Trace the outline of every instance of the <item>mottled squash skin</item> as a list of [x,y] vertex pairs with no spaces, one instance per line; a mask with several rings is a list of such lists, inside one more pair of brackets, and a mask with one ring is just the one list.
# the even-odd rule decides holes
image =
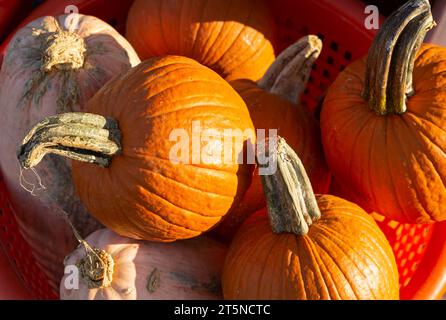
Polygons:
[[[24,189],[20,184],[31,190],[32,186],[20,180],[20,173],[16,155],[17,149],[28,130],[44,117],[67,111],[80,111],[88,100],[110,79],[141,62],[129,43],[111,27],[97,18],[81,15],[79,21],[79,29],[68,33],[65,25],[72,27],[66,20],[66,16],[39,18],[17,32],[9,44],[0,73],[0,121],[2,129],[0,140],[0,166],[10,192],[20,229],[25,239],[31,246],[37,261],[49,278],[55,289],[63,272],[62,261],[66,254],[74,248],[75,242],[69,226],[62,218],[64,213],[68,214],[71,220],[81,233],[86,235],[100,226],[97,221],[90,217],[75,192],[71,179],[70,161],[63,161],[52,156],[45,159],[37,170],[46,191],[38,190],[39,185],[36,176],[31,172],[24,172],[24,178],[35,185],[34,196]],[[73,62],[60,60],[62,56],[58,50],[72,53]],[[50,60],[51,50],[57,58]],[[48,44],[52,45],[50,50]]]

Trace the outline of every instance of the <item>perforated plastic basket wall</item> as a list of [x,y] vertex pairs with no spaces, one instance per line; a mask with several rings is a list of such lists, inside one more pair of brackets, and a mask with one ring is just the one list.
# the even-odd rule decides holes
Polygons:
[[[317,34],[324,41],[324,49],[313,70],[309,84],[302,101],[310,109],[317,112],[326,90],[339,73],[352,61],[366,54],[375,32],[364,27],[364,5],[358,0],[268,0],[275,16],[279,34],[279,43],[276,50],[278,52],[302,36],[308,34]],[[400,275],[401,299],[435,299],[441,297],[446,283],[446,224],[414,225],[401,224],[387,219],[375,214],[376,220],[386,235],[395,253]],[[32,257],[29,247],[20,235],[13,216],[13,209],[8,202],[3,183],[0,179],[0,237],[14,266],[27,287],[31,289],[36,298],[56,298],[56,293],[52,292],[45,278]],[[110,23],[122,33],[125,25],[126,13],[132,0],[62,0],[47,0],[30,15],[21,25],[44,15],[58,15],[64,13],[64,8],[70,4],[76,5],[82,14],[94,15]],[[4,43],[0,51],[3,53],[6,43]]]

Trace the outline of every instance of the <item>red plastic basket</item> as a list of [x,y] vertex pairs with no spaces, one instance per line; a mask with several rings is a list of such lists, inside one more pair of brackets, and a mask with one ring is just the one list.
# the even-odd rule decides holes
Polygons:
[[[308,34],[318,34],[324,42],[324,49],[313,70],[309,85],[301,102],[317,112],[326,90],[339,73],[353,60],[365,55],[376,31],[364,28],[364,5],[360,1],[350,0],[268,0],[275,16],[280,38],[276,50],[278,52],[302,36]],[[442,297],[446,284],[446,224],[414,225],[400,224],[375,214],[376,220],[386,235],[395,253],[400,274],[401,299],[436,299]],[[20,235],[13,217],[13,210],[8,202],[4,187],[0,180],[1,240],[8,250],[8,254],[24,282],[32,291],[37,298],[52,298],[56,297],[33,259],[28,246]],[[110,23],[120,31],[124,30],[126,14],[132,0],[71,0],[67,1],[47,0],[30,15],[22,24],[23,25],[43,15],[63,15],[65,6],[71,4],[78,6],[80,13],[94,15]],[[5,41],[0,52],[4,52],[6,42]]]
[[3,40],[6,35],[8,29],[17,15],[19,11],[26,1],[24,0],[0,0],[0,41]]

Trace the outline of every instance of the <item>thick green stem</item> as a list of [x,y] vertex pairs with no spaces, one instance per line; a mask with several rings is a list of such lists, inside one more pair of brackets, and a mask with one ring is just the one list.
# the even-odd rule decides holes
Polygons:
[[66,113],[46,118],[35,126],[31,130],[24,139],[18,153],[18,158],[22,168],[27,169],[36,166],[43,158],[47,154],[55,154],[76,160],[95,164],[105,167],[110,165],[113,156],[118,154],[121,150],[120,140],[121,136],[118,126],[115,120],[98,115],[86,113]]
[[258,82],[258,86],[272,93],[278,94],[283,98],[293,103],[298,104],[301,96],[304,91],[309,78],[314,63],[319,56],[322,49],[322,41],[316,36],[310,35],[302,38],[292,45],[287,48],[280,54],[269,68],[262,79]]
[[264,148],[265,157],[270,159],[269,167],[271,165],[271,161],[275,162],[277,169],[270,174],[261,176],[262,181],[267,203],[269,217],[272,229],[274,233],[293,233],[297,235],[303,235],[307,234],[312,223],[319,219],[321,215],[311,184],[304,167],[301,161],[291,147],[286,143],[284,139],[279,137],[276,141],[268,141],[269,146]]
[[412,75],[416,54],[421,45],[428,30],[435,26],[431,12],[429,0],[410,0],[387,19],[376,36],[369,51],[363,95],[368,102],[370,108],[379,114],[403,114],[406,110],[406,99],[414,93],[412,81]]

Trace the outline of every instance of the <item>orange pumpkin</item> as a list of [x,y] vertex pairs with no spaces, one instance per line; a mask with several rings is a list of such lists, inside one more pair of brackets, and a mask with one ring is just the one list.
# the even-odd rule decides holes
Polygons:
[[398,271],[391,247],[372,217],[356,205],[340,198],[328,195],[314,195],[308,177],[302,164],[296,154],[283,139],[279,139],[275,153],[277,164],[277,172],[262,177],[268,204],[268,212],[260,211],[247,220],[237,234],[230,247],[224,266],[222,280],[224,299],[297,299],[308,300],[331,299],[399,299]]
[[[241,96],[247,105],[255,128],[265,130],[265,137],[269,134],[271,129],[276,129],[278,135],[283,136],[299,156],[304,164],[316,193],[324,193],[328,191],[331,176],[326,165],[321,143],[319,124],[311,112],[299,104],[300,97],[305,89],[314,62],[320,54],[322,47],[321,41],[315,36],[306,36],[289,47],[280,54],[259,83],[244,79],[234,81],[230,83]],[[242,201],[223,219],[214,232],[219,239],[230,241],[245,219],[256,211],[265,207],[266,203],[258,170],[254,172],[251,185],[243,197]]]
[[368,57],[354,63],[341,73],[329,90],[325,99],[321,116],[322,138],[328,164],[347,197],[369,211],[375,211],[400,222],[421,223],[445,220],[446,186],[446,48],[421,43],[425,34],[434,24],[428,0],[412,0],[387,19],[371,46]]
[[[253,171],[253,164],[236,162],[238,154],[246,152],[249,144],[255,142],[254,130],[246,105],[229,84],[213,71],[188,58],[175,56],[148,59],[121,77],[116,78],[103,87],[87,104],[86,109],[89,113],[68,113],[46,119],[35,127],[25,139],[19,157],[24,168],[35,166],[46,153],[53,153],[79,160],[73,163],[73,179],[80,197],[92,215],[110,229],[121,235],[133,238],[157,241],[170,241],[195,237],[214,226],[229,210],[246,190]],[[219,136],[206,137],[206,130],[212,130],[224,135],[227,130],[238,130],[254,134],[239,143],[230,144],[229,152]],[[228,154],[233,156],[233,161],[226,161]]]
[[227,80],[243,78],[258,81],[275,58],[273,46],[270,41],[274,38],[274,22],[265,1],[251,0],[236,1],[212,0],[167,1],[162,0],[135,0],[128,14],[126,36],[142,59],[169,54],[185,56],[192,58],[216,71]]

